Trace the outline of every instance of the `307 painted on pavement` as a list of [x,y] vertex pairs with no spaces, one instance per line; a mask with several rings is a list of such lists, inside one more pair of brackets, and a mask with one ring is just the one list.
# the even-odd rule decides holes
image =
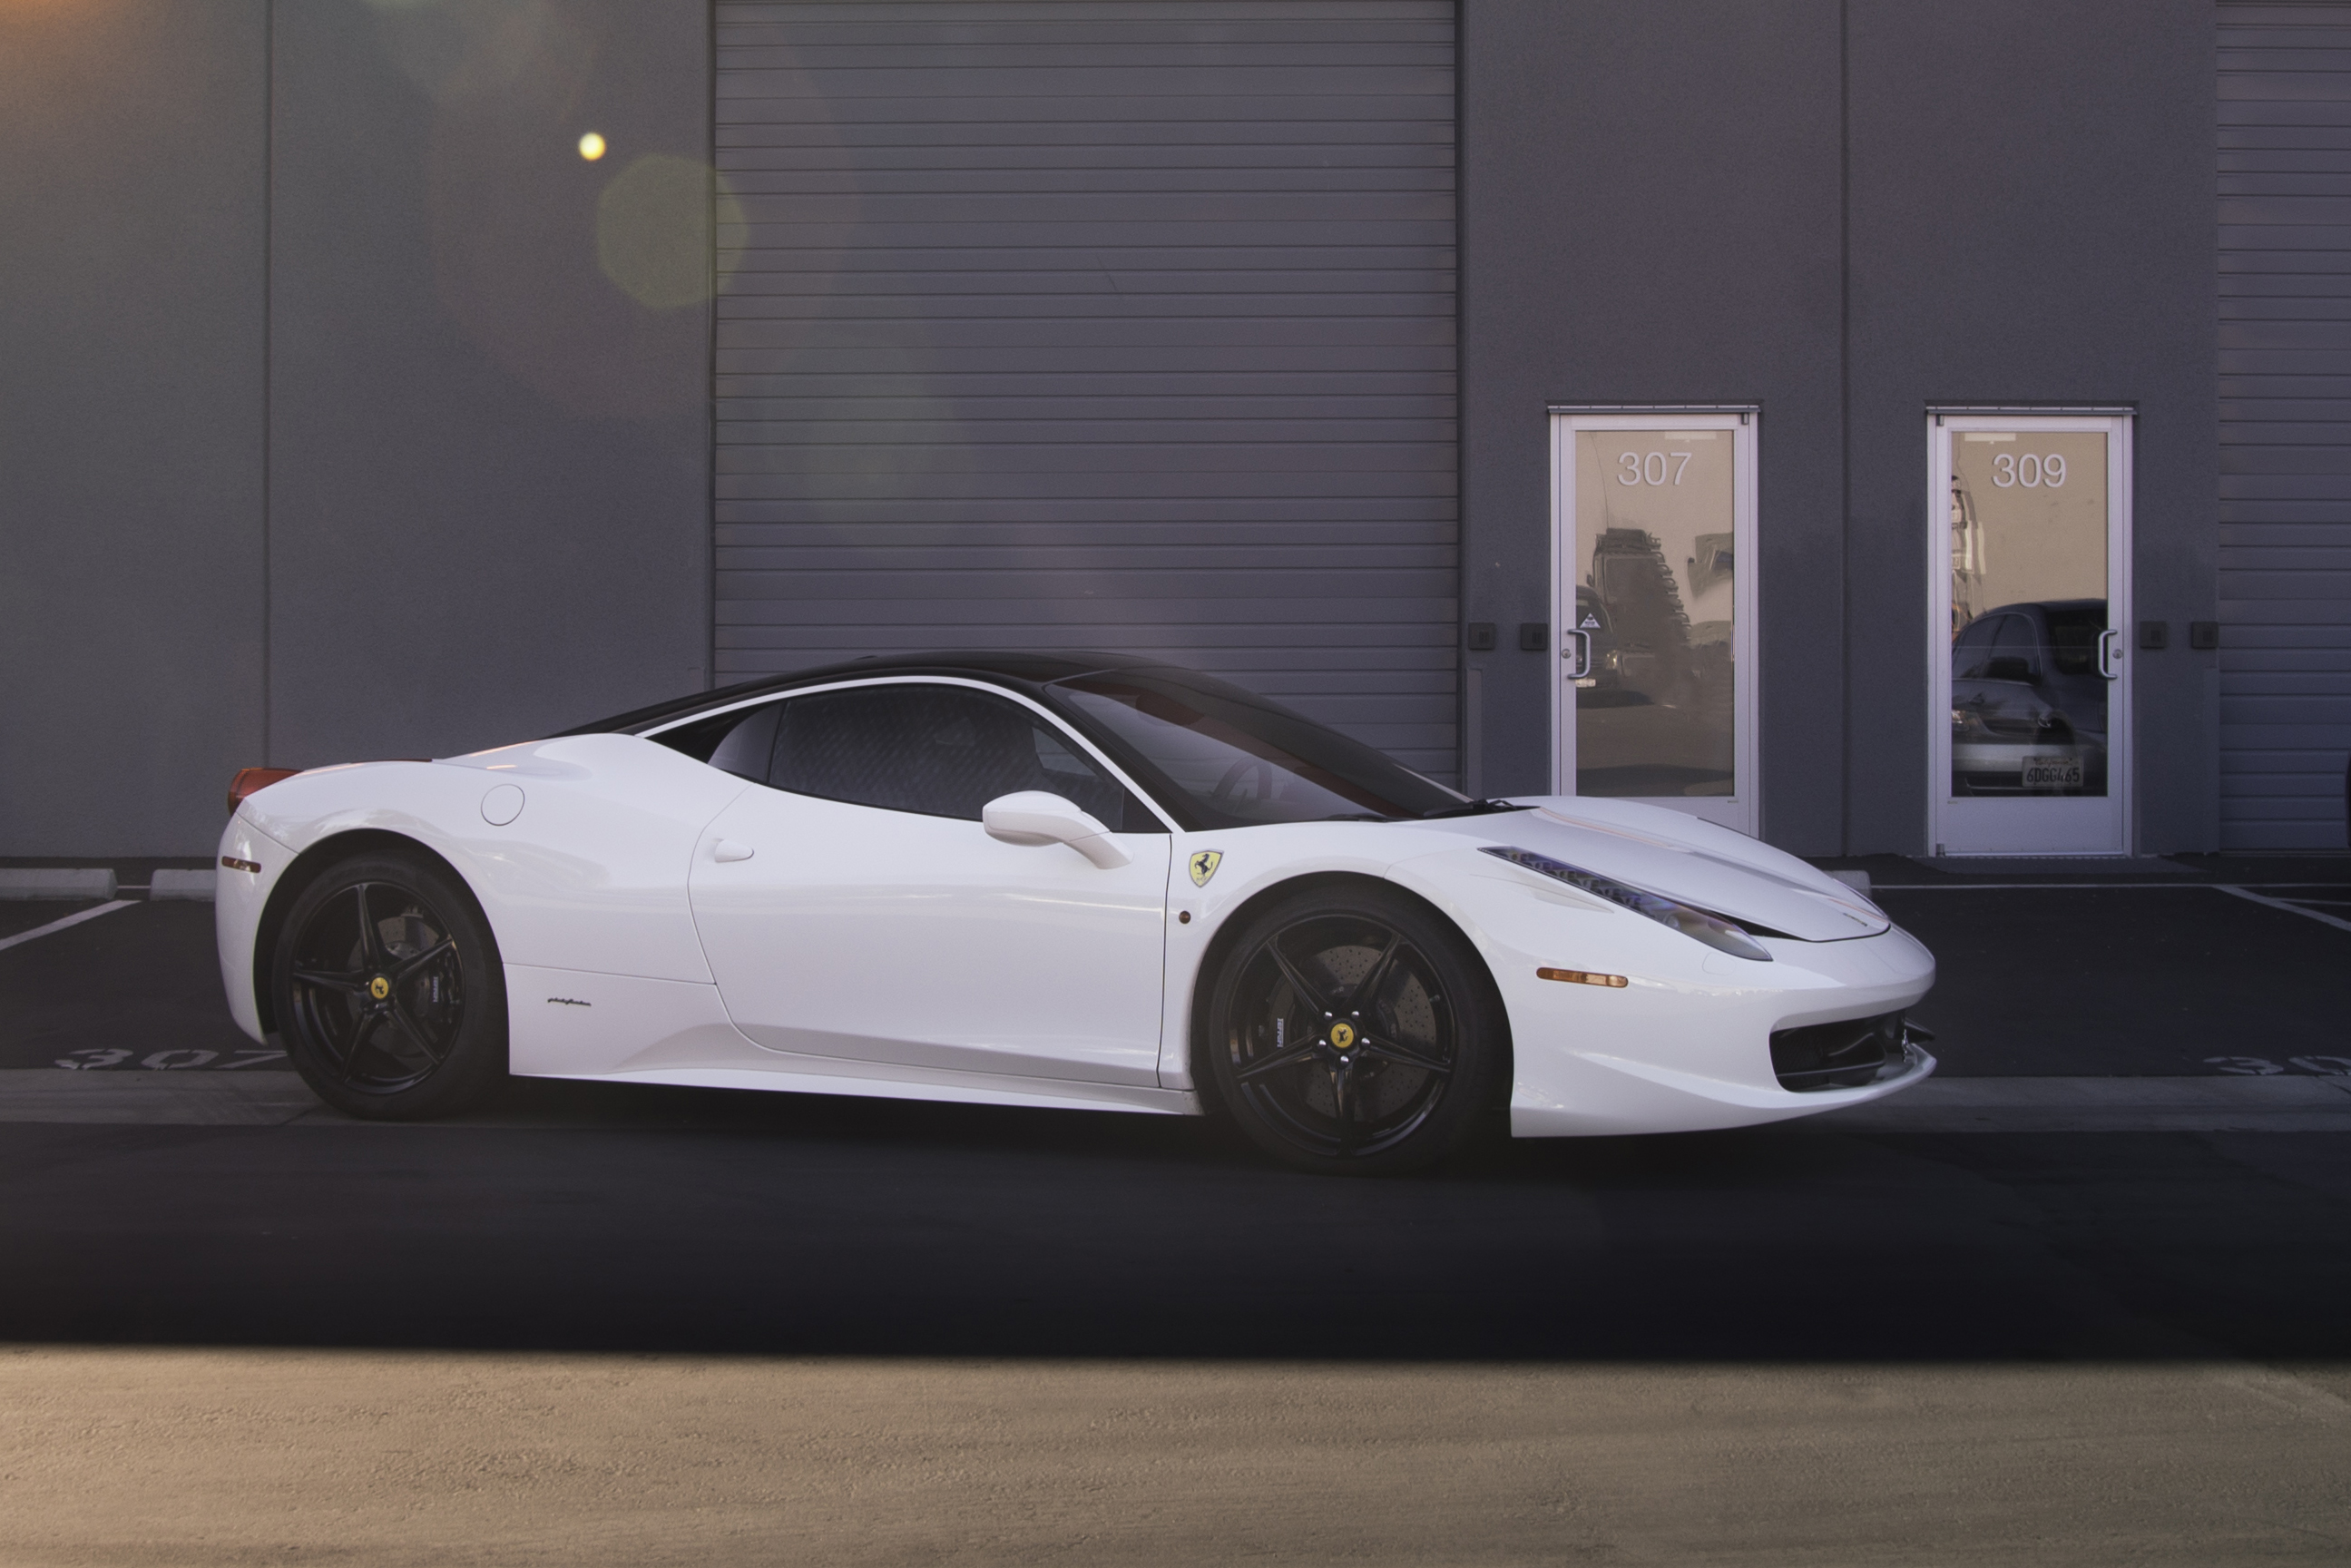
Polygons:
[[133,1062],[134,1051],[128,1048],[85,1048],[56,1060],[57,1067],[78,1070],[136,1069],[167,1071],[208,1068],[216,1071],[233,1070],[284,1059],[285,1051],[251,1048],[226,1053],[232,1060],[221,1060],[225,1052],[201,1048],[172,1048],[153,1051]]

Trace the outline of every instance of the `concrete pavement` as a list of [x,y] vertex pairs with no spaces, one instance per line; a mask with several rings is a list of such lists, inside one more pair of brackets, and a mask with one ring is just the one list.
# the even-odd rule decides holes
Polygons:
[[0,1475],[7,1478],[0,1564],[196,1568],[257,1563],[413,1565],[1170,1563],[2179,1564],[2339,1563],[2351,1556],[2351,1378],[2340,1366],[2277,1368],[2226,1360],[2156,1365],[1468,1365],[822,1359],[22,1348],[0,1353]]

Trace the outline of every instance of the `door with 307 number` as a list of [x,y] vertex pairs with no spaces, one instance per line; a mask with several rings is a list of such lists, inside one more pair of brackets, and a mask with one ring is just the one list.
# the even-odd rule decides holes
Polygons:
[[1753,549],[1755,413],[1735,411],[1562,413],[1554,415],[1554,779],[1559,793],[1629,798],[1666,805],[1751,834],[1759,831]]

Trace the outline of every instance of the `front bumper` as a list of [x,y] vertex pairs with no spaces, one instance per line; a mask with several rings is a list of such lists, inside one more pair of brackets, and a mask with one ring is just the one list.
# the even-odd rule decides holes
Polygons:
[[1720,1129],[1792,1118],[1885,1097],[1923,1080],[1936,1068],[1933,1057],[1907,1037],[1867,1082],[1789,1089],[1775,1070],[1771,1037],[1782,1031],[1900,1013],[1924,997],[1934,981],[1934,960],[1916,940],[1894,927],[1876,936],[1824,944],[1770,938],[1771,965],[1717,957],[1702,963],[1703,978],[1632,975],[1623,989],[1553,984],[1539,980],[1524,961],[1494,964],[1511,1017],[1516,1071],[1510,1114],[1514,1136],[1568,1136]]
[[233,1020],[252,1039],[267,1044],[255,990],[255,956],[257,928],[272,889],[296,857],[292,850],[260,831],[241,810],[231,818],[219,842],[220,867],[214,903],[215,941],[225,996]]

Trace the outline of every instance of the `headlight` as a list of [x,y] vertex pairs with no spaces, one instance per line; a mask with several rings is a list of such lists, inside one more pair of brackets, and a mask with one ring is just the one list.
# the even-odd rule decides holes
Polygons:
[[1771,961],[1771,956],[1746,930],[1716,915],[1531,851],[1515,847],[1481,846],[1483,852],[1556,880],[1671,927],[1719,951],[1749,960]]

